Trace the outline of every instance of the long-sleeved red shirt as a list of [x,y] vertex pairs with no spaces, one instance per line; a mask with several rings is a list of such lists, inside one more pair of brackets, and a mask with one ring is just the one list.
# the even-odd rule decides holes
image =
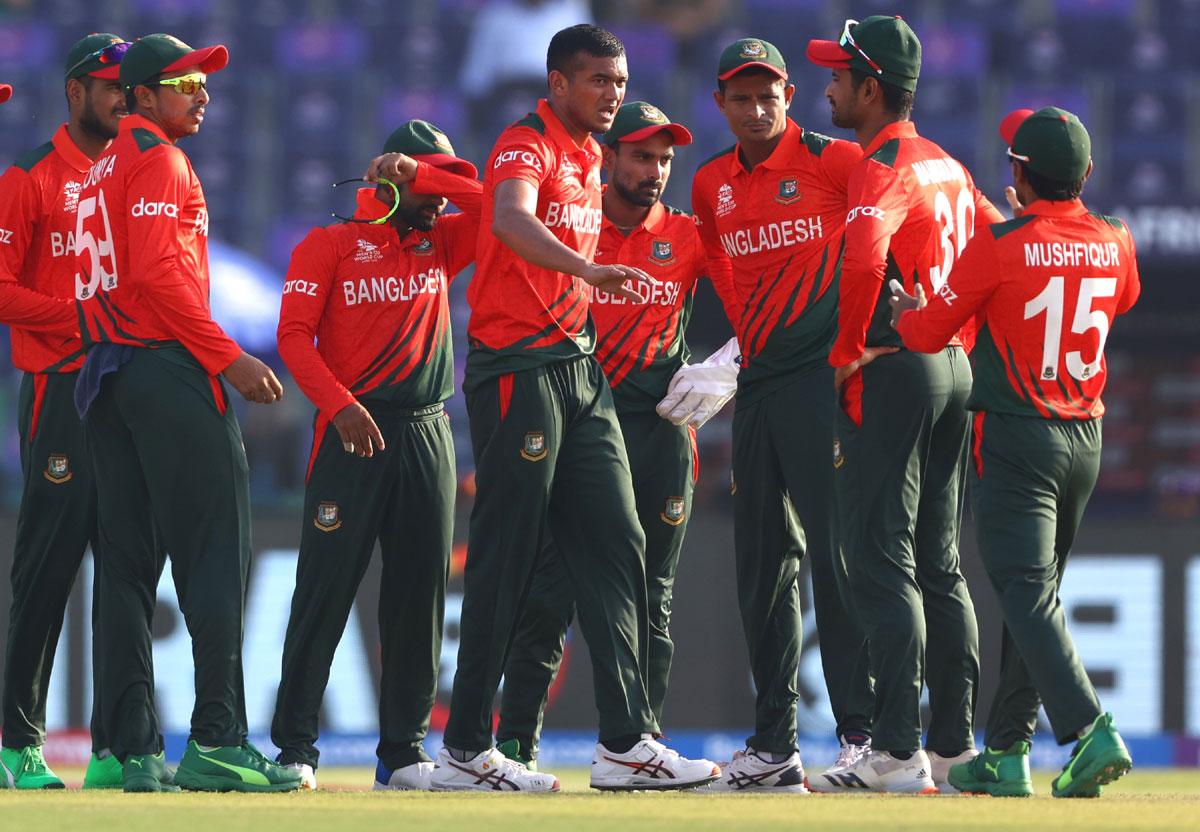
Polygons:
[[732,147],[701,165],[693,181],[693,208],[700,234],[712,262],[709,273],[716,287],[729,280],[741,310],[734,322],[743,358],[738,395],[745,401],[770,392],[796,375],[824,365],[834,337],[837,319],[837,286],[846,213],[846,188],[851,172],[862,156],[858,145],[803,130],[789,119],[786,132],[770,157],[749,171],[744,167],[739,147]]
[[49,141],[17,159],[0,179],[0,323],[10,325],[13,361],[16,368],[30,372],[73,372],[82,365],[83,353],[74,301],[76,208],[83,179],[93,161],[73,143],[64,124]]
[[[838,318],[838,335],[828,361],[837,368],[859,359],[867,346],[900,346],[900,340],[891,327],[886,282],[896,278],[911,294],[918,280],[930,296],[945,282],[976,229],[1005,219],[977,188],[966,168],[937,145],[919,136],[913,122],[895,122],[883,128],[865,149],[863,159],[854,170],[849,183]],[[969,342],[969,330],[962,335]]]
[[1028,206],[1019,218],[982,229],[965,248],[953,273],[923,310],[906,312],[895,327],[908,350],[933,353],[943,348],[965,323],[978,317],[980,328],[972,356],[974,380],[969,406],[971,410],[1068,420],[1094,419],[1105,413],[1101,397],[1108,376],[1103,350],[1114,319],[1131,308],[1141,292],[1134,241],[1123,221],[1088,211],[1079,200],[1059,202],[1038,201]]
[[[357,399],[386,401],[411,410],[445,401],[453,392],[453,358],[447,290],[450,280],[474,260],[482,191],[480,182],[420,163],[412,186],[415,192],[443,194],[464,213],[440,217],[430,232],[411,230],[401,238],[392,224],[349,223],[314,229],[294,250],[284,286],[277,337],[279,352],[300,387],[326,420]],[[374,198],[374,189],[360,189],[358,218],[368,219],[383,215],[387,207]]]
[[117,137],[107,152],[89,168],[80,192],[75,236],[77,273],[74,293],[79,303],[80,328],[84,344],[107,342],[152,348],[173,342],[181,344],[211,376],[219,374],[241,354],[241,348],[212,320],[209,304],[209,274],[207,248],[209,218],[201,184],[184,152],[169,142],[158,126],[139,115],[122,118]]

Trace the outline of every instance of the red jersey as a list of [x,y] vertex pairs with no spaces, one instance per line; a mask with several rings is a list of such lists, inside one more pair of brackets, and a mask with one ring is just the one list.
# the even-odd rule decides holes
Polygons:
[[0,322],[11,325],[12,358],[16,368],[29,372],[75,372],[83,363],[83,351],[74,301],[76,208],[85,174],[93,161],[74,144],[64,123],[50,141],[17,159],[0,180]]
[[1108,375],[1103,350],[1114,318],[1132,308],[1141,291],[1134,242],[1123,221],[1088,211],[1079,200],[1032,203],[1018,219],[996,224],[976,235],[962,253],[955,271],[923,310],[904,314],[896,327],[907,348],[931,353],[940,349],[965,322],[978,316],[980,328],[973,355],[974,382],[968,407],[973,410],[1068,420],[1092,419],[1105,413],[1101,397]]
[[492,233],[495,189],[500,182],[517,177],[538,188],[536,216],[559,241],[590,260],[598,243],[602,221],[599,144],[590,136],[580,145],[572,139],[545,99],[538,102],[537,110],[507,128],[498,138],[486,166],[476,270],[467,293],[471,309],[468,327],[470,347],[466,372],[478,380],[593,352],[594,330],[588,315],[590,286],[576,276],[541,268],[521,258]]
[[207,242],[209,219],[201,184],[184,152],[170,143],[157,125],[139,115],[131,115],[121,120],[118,135],[107,152],[88,169],[80,194],[75,235],[77,249],[75,295],[80,302],[81,331],[85,346],[97,341],[151,348],[179,342],[210,375],[217,375],[236,359],[242,350],[210,317]]
[[739,396],[744,400],[771,392],[797,375],[824,365],[836,331],[837,292],[846,208],[846,184],[862,153],[856,144],[803,130],[789,119],[785,134],[769,158],[747,171],[738,146],[730,148],[700,166],[693,183],[693,206],[700,235],[713,262],[710,275],[718,286],[732,275],[732,290],[741,309],[735,324],[744,363],[739,378]]
[[[411,230],[401,238],[392,224],[347,223],[313,230],[294,250],[284,286],[277,336],[280,354],[302,390],[327,420],[356,400],[386,401],[411,410],[445,401],[453,392],[453,361],[447,288],[451,279],[474,260],[480,203],[481,183],[420,163],[412,188],[418,192],[443,194],[465,212],[439,218],[430,232]],[[358,218],[368,219],[384,215],[387,207],[374,198],[374,188],[360,189]]]
[[[851,178],[848,191],[844,257],[840,295],[838,336],[830,356],[830,364],[838,368],[859,359],[867,346],[901,346],[899,337],[890,326],[887,281],[897,278],[910,294],[919,280],[930,297],[943,285],[976,229],[1005,219],[976,187],[967,169],[939,146],[919,136],[912,121],[890,123],[871,141]],[[969,341],[969,331],[962,334]]]

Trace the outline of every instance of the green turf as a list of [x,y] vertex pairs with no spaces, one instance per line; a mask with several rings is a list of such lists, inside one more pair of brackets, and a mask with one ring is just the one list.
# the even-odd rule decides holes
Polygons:
[[[1022,800],[979,797],[821,796],[764,796],[677,794],[604,795],[588,790],[586,770],[562,770],[562,795],[473,795],[363,792],[373,777],[370,769],[330,769],[319,772],[322,792],[279,795],[132,795],[77,791],[29,793],[0,792],[0,818],[31,832],[71,829],[90,832],[187,829],[191,832],[294,832],[335,828],[340,832],[385,828],[385,824],[427,832],[469,829],[480,823],[486,830],[519,829],[525,832],[652,829],[656,832],[753,829],[871,829],[1054,830],[1194,829],[1200,806],[1200,772],[1177,770],[1138,770],[1113,786],[1098,800],[1051,800],[1048,773],[1035,773],[1036,798]],[[78,785],[82,771],[59,771],[70,786]]]

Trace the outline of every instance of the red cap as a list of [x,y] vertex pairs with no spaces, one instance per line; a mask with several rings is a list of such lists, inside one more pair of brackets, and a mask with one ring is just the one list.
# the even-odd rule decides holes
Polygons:
[[478,179],[478,171],[474,165],[468,161],[450,154],[440,153],[432,154],[413,154],[411,158],[417,161],[422,161],[432,166],[443,169],[455,174],[473,179]]
[[669,132],[675,145],[687,145],[693,143],[693,137],[689,130],[681,124],[673,123],[658,125],[651,125],[629,133],[617,140],[621,142],[636,142],[646,138],[662,130]]
[[185,55],[162,69],[162,73],[174,72],[197,64],[203,73],[208,74],[217,72],[225,68],[229,61],[229,54],[227,48],[219,44],[212,46],[197,49]]
[[822,67],[842,69],[849,68],[852,55],[845,50],[835,41],[813,39],[808,42],[806,50],[806,56],[811,63]]
[[5,84],[0,84],[0,103],[4,103],[10,99],[12,95],[12,86]]
[[1035,112],[1031,109],[1018,109],[1008,114],[1002,121],[999,127],[1000,134],[1005,143],[1011,147],[1016,133],[1025,120]]

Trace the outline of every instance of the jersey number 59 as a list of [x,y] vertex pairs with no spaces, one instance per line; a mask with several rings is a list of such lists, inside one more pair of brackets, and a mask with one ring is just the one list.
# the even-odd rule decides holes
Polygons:
[[[110,223],[103,190],[99,189],[96,196],[90,196],[79,200],[75,238],[78,258],[87,258],[83,274],[77,273],[75,279],[75,294],[77,299],[85,300],[93,296],[99,287],[109,292],[117,287],[118,279]],[[93,215],[100,218],[102,235],[98,239],[90,229],[85,229],[85,224]]]

